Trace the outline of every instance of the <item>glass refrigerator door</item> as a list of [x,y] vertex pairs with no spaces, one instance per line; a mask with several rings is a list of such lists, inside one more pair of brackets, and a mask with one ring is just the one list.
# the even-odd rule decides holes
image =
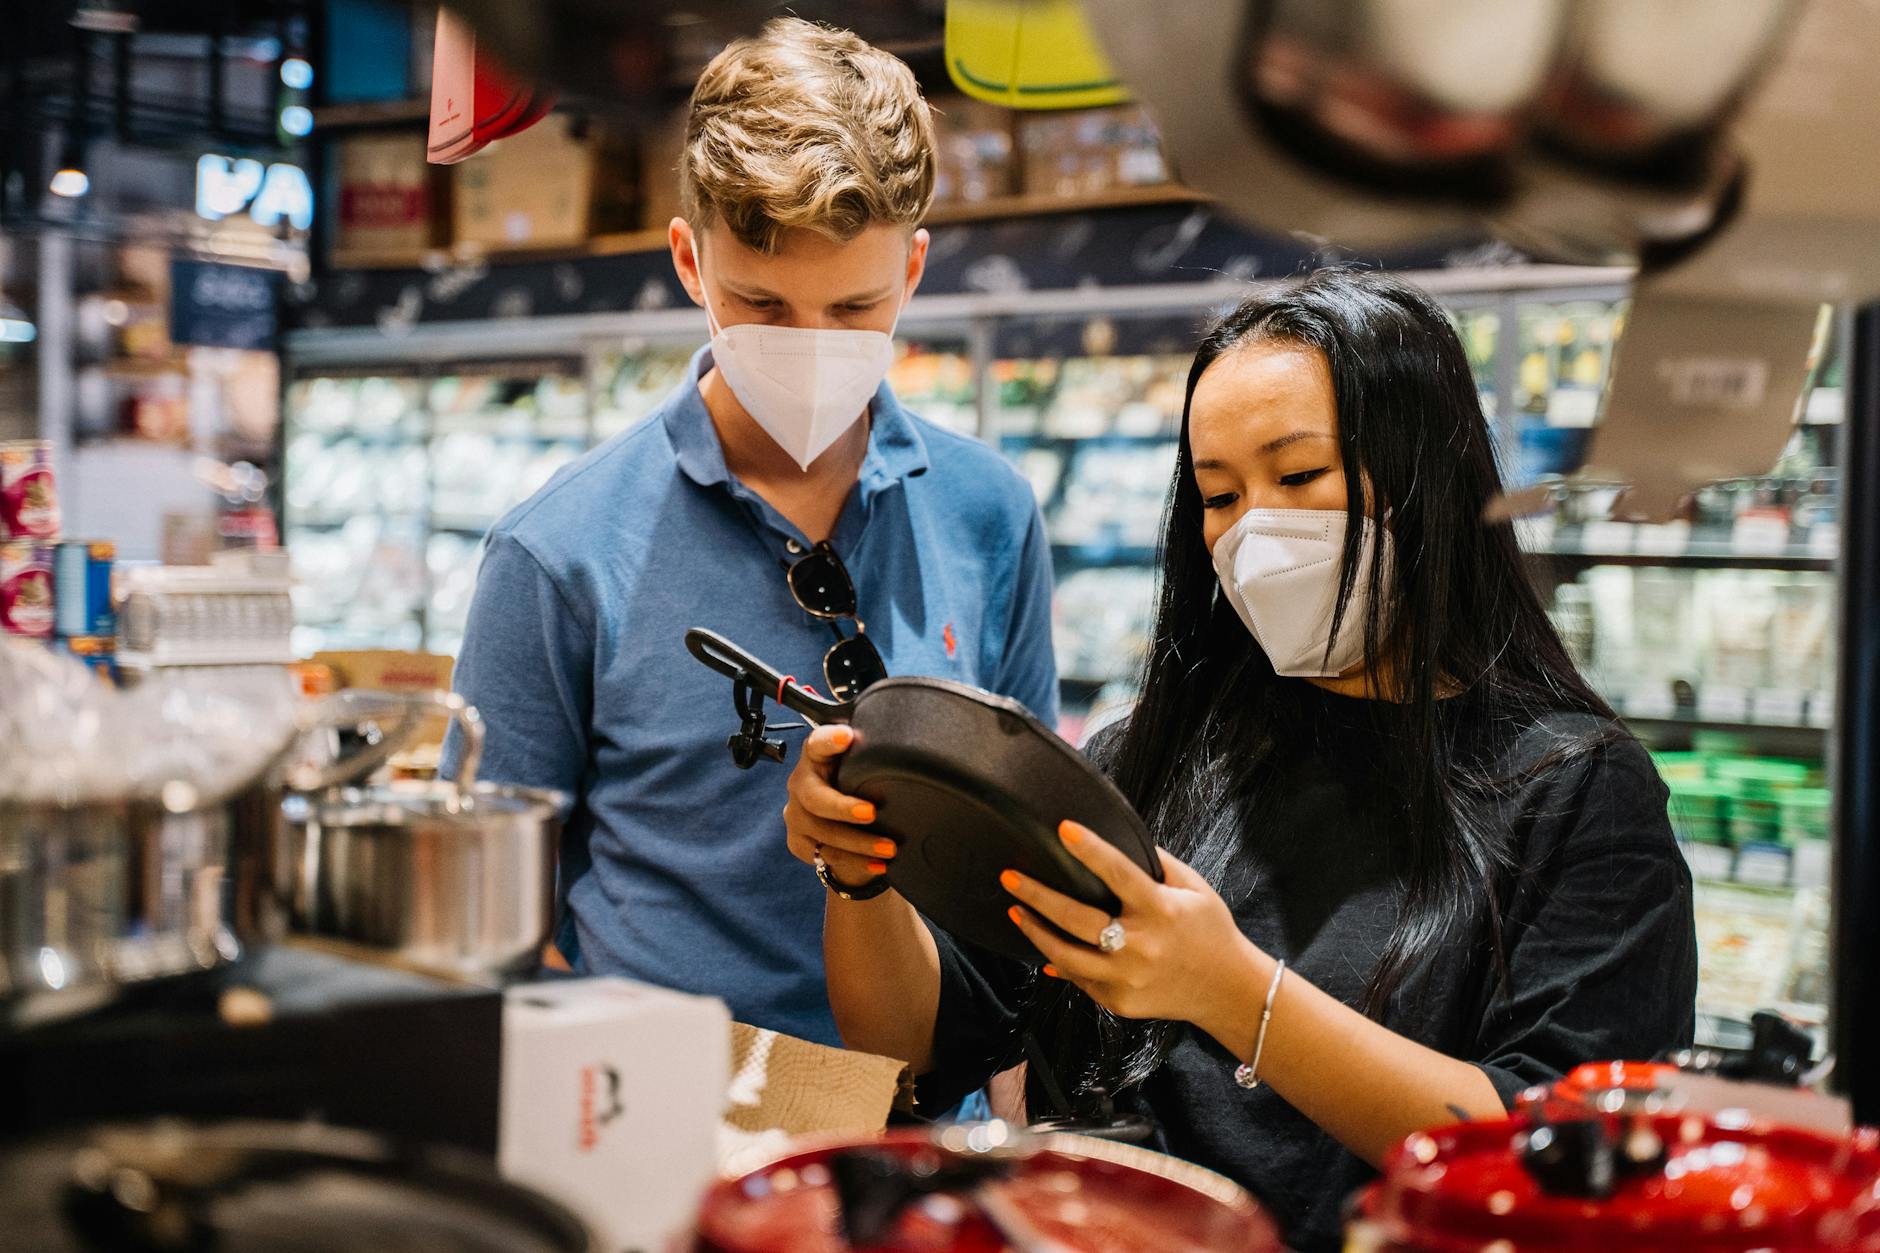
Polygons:
[[1002,449],[1031,482],[1044,514],[1055,570],[1054,638],[1061,686],[1062,732],[1075,743],[1128,706],[1150,632],[1162,511],[1176,461],[1185,380],[1196,335],[1196,317],[1036,319],[1000,325],[988,385]]
[[956,325],[904,324],[896,335],[896,358],[887,379],[902,405],[923,419],[958,433],[974,436],[980,435],[979,390],[970,345],[970,328]]
[[316,650],[368,647],[418,648],[422,641],[425,514],[428,476],[422,384],[416,377],[360,376],[300,378],[289,386],[287,400],[284,499],[285,538],[295,574],[296,648],[303,656]]
[[[1819,388],[1806,404],[1787,450],[1765,477],[1717,483],[1695,494],[1687,519],[1653,526],[1610,521],[1611,490],[1567,493],[1552,514],[1524,521],[1520,529],[1555,624],[1586,675],[1654,754],[1670,793],[1670,816],[1695,878],[1700,965],[1700,1034],[1715,1044],[1737,1042],[1751,1011],[1775,1007],[1808,1024],[1821,1025],[1827,1000],[1829,784],[1825,742],[1834,711],[1839,476],[1834,435],[1842,411],[1837,366],[1831,359],[1818,366]],[[1534,437],[1584,432],[1595,414],[1623,309],[1618,302],[1537,303],[1522,310],[1516,406],[1523,416],[1522,451],[1532,473],[1559,449]]]
[[547,483],[555,472],[585,451],[590,439],[588,392],[583,361],[476,363],[440,372],[429,384],[428,399],[432,420],[430,451],[432,483],[431,527],[426,552],[428,588],[426,643],[429,650],[454,654],[461,645],[483,540],[503,515]]

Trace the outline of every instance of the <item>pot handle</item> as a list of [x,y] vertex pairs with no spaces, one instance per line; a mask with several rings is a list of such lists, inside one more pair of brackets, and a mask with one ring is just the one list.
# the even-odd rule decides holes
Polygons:
[[285,785],[294,791],[311,792],[348,785],[368,777],[413,742],[427,717],[441,712],[452,720],[462,735],[463,747],[455,784],[460,797],[474,785],[483,749],[484,727],[477,710],[456,693],[443,691],[409,694],[350,688],[328,697],[317,709],[307,733],[323,729],[354,727],[395,717],[398,721],[373,744],[327,764],[297,763],[286,770]]
[[716,633],[695,627],[686,633],[686,647],[698,661],[737,683],[749,684],[765,697],[774,700],[816,725],[850,722],[854,711],[854,701],[833,701],[804,687]]

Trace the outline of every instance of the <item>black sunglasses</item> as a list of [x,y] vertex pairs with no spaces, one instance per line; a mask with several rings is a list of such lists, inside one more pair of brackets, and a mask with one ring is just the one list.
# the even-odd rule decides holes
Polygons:
[[[838,700],[850,700],[887,675],[885,664],[874,644],[866,637],[864,624],[857,618],[858,600],[853,580],[829,542],[823,541],[793,563],[785,563],[788,586],[798,605],[806,612],[829,623],[839,640],[826,653],[823,663],[824,676],[831,695]],[[836,624],[845,618],[855,623],[856,635],[845,638]]]

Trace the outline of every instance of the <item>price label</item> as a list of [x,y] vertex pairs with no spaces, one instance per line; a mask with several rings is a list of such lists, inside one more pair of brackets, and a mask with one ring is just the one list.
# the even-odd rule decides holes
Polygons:
[[1676,556],[1686,554],[1690,545],[1690,524],[1682,522],[1675,522],[1659,525],[1643,525],[1638,527],[1636,533],[1637,551],[1642,554],[1664,556]]
[[1789,544],[1789,525],[1785,517],[1746,514],[1736,520],[1732,533],[1732,550],[1741,555],[1766,556],[1779,555],[1787,551]]
[[1638,528],[1635,524],[1611,521],[1588,522],[1583,530],[1583,545],[1587,554],[1627,554],[1633,552]]
[[1825,691],[1815,691],[1809,695],[1807,725],[1825,728],[1832,725],[1835,710],[1833,694]]
[[1742,688],[1717,685],[1707,685],[1698,692],[1698,711],[1700,718],[1711,721],[1740,722],[1749,722],[1750,706],[1749,692]]
[[1804,726],[1806,695],[1799,691],[1784,689],[1759,689],[1754,694],[1752,705],[1753,718],[1756,723],[1772,726]]
[[1838,528],[1831,524],[1818,524],[1810,529],[1807,546],[1810,556],[1829,560],[1838,559],[1840,546]]

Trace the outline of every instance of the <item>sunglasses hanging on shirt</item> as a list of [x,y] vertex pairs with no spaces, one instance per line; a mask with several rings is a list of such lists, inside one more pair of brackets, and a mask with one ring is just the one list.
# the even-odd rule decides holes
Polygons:
[[[824,656],[823,671],[828,690],[837,701],[851,701],[869,686],[887,676],[884,660],[865,634],[865,626],[857,617],[858,599],[853,579],[829,542],[823,540],[796,561],[785,563],[787,582],[793,598],[805,612],[828,623],[839,639]],[[844,637],[838,624],[844,620],[854,622],[856,635]]]

